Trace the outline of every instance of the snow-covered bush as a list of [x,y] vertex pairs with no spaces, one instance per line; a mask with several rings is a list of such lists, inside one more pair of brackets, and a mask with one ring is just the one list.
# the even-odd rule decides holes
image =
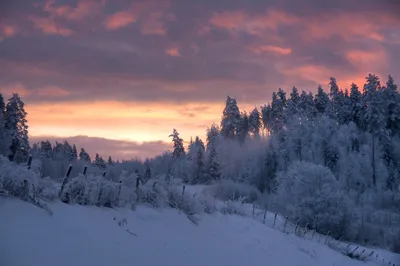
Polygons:
[[322,233],[330,232],[331,236],[337,237],[341,237],[349,224],[348,209],[349,199],[343,194],[339,188],[339,183],[329,169],[320,165],[306,162],[295,162],[284,172],[278,173],[278,183],[277,198],[281,204],[281,208],[294,223],[298,221],[301,225],[310,224],[318,231]]
[[144,185],[140,186],[139,187],[136,192],[139,202],[142,202],[147,203],[154,207],[164,207],[168,205],[167,200],[168,202],[168,193],[165,188],[165,184],[164,186],[159,182],[155,180],[150,179]]
[[236,200],[240,198],[245,198],[245,203],[251,203],[257,200],[261,195],[257,188],[249,185],[234,182],[230,180],[224,180],[220,182],[209,187],[205,188],[205,192],[209,194],[213,194],[219,199],[224,201],[229,200]]
[[48,177],[44,177],[46,178],[41,178],[38,180],[37,189],[37,194],[44,199],[46,199],[52,201],[58,198],[59,189],[59,185],[58,187],[55,182]]
[[203,207],[204,212],[208,214],[211,214],[215,212],[216,210],[216,202],[215,198],[210,196],[206,194],[200,194],[199,196],[195,197]]
[[19,165],[15,163],[9,161],[7,158],[0,156],[0,178],[1,188],[6,191],[9,195],[21,198],[22,199],[27,200],[30,198],[34,198],[36,194],[36,189],[38,182],[38,176],[34,173],[26,168]]
[[101,176],[90,175],[86,177],[80,174],[66,183],[61,195],[61,199],[65,202],[78,204],[85,205],[94,205],[110,207],[114,207],[119,205],[118,202],[119,187],[117,183],[107,180]]
[[241,197],[235,200],[228,200],[221,209],[221,213],[223,214],[238,215],[242,216],[246,216],[246,210],[244,206],[244,204],[245,198]]

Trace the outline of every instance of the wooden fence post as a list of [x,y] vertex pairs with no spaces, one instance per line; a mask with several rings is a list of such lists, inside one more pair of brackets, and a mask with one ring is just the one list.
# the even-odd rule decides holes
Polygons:
[[297,221],[295,228],[294,234],[295,233],[296,234],[297,233],[297,229],[299,225],[299,221]]
[[32,156],[33,155],[29,154],[28,161],[27,162],[28,170],[32,169],[31,168],[32,160]]
[[266,222],[267,209],[265,209],[264,214],[263,220],[263,224],[267,223]]
[[86,165],[85,164],[83,171],[83,175],[86,176],[86,174],[88,166]]
[[59,192],[59,196],[61,196],[65,186],[67,184],[70,174],[72,170],[72,165],[70,164],[66,173],[62,182],[61,188]]
[[344,237],[343,235],[339,240],[337,244],[338,247],[339,245],[343,239]]
[[305,226],[305,230],[303,236],[304,237],[305,237],[308,231],[308,224],[307,222]]
[[278,213],[275,213],[274,218],[273,225],[273,229],[274,227],[276,222],[277,214]]

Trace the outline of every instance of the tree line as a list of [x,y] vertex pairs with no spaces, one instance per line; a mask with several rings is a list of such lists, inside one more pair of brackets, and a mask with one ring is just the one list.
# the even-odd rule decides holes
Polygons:
[[323,233],[329,230],[332,235],[343,235],[349,240],[392,247],[396,240],[388,235],[400,236],[400,93],[391,75],[383,85],[378,76],[369,73],[362,88],[353,83],[349,89],[341,89],[333,76],[329,80],[327,92],[319,85],[315,94],[293,87],[288,94],[281,88],[272,93],[272,101],[259,108],[254,108],[251,112],[241,111],[235,98],[227,96],[225,107],[222,113],[221,121],[208,126],[205,142],[197,136],[191,139],[187,149],[176,128],[170,135],[173,144],[172,151],[150,158],[115,161],[109,156],[107,161],[97,153],[93,161],[82,147],[78,155],[77,146],[67,142],[51,144],[48,140],[29,146],[27,121],[23,103],[17,94],[13,94],[6,106],[3,101],[0,118],[0,153],[17,162],[25,162],[27,155],[32,154],[42,175],[56,179],[63,176],[69,164],[73,164],[75,171],[82,171],[83,165],[88,165],[91,172],[105,174],[106,178],[118,182],[122,171],[139,175],[143,181],[162,175],[172,178],[179,178],[189,184],[209,184],[216,181],[227,180],[256,188],[263,193],[263,198],[258,200],[267,207],[286,215],[295,222],[307,223]]

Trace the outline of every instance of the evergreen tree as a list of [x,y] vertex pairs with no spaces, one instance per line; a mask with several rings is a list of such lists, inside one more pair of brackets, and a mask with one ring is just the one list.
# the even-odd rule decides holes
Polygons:
[[219,159],[216,148],[213,146],[212,145],[208,153],[207,167],[206,174],[206,182],[215,181],[215,180],[219,180],[221,176],[220,170],[220,166]]
[[330,100],[328,110],[328,115],[333,119],[337,119],[340,124],[342,120],[343,119],[341,111],[342,109],[342,105],[344,101],[344,94],[339,88],[336,80],[334,77],[330,77],[330,81],[329,83],[330,87],[330,91],[329,94]]
[[114,165],[114,162],[111,156],[109,156],[107,162],[108,165]]
[[206,170],[205,177],[205,181],[208,182],[215,180],[219,180],[221,176],[220,170],[219,157],[217,153],[217,146],[219,134],[220,134],[218,128],[214,123],[210,128],[207,129],[207,145],[206,143],[207,151]]
[[383,99],[385,106],[385,114],[386,126],[392,135],[400,135],[400,97],[397,89],[397,85],[394,83],[394,79],[389,75],[386,85],[383,89]]
[[349,102],[351,111],[350,112],[350,118],[357,126],[361,128],[362,120],[362,113],[363,109],[362,104],[362,95],[358,88],[358,86],[354,83],[351,84],[350,95],[350,100]]
[[0,155],[2,155],[8,157],[10,154],[10,149],[11,143],[10,145],[10,140],[6,132],[6,123],[5,104],[4,99],[1,93],[0,94]]
[[71,156],[73,160],[77,160],[78,159],[78,155],[76,146],[77,145],[73,144],[72,151],[72,156]]
[[173,133],[168,137],[172,137],[173,145],[173,147],[174,149],[172,154],[174,159],[180,158],[180,157],[185,155],[185,152],[183,144],[183,139],[179,137],[179,134],[176,129],[173,129]]
[[105,169],[106,167],[106,163],[103,158],[96,153],[94,162],[92,163],[100,169]]
[[379,78],[375,75],[369,74],[366,78],[368,83],[364,85],[363,97],[362,100],[364,109],[362,115],[362,125],[365,130],[369,131],[372,135],[372,156],[371,160],[372,172],[372,177],[373,185],[376,185],[376,160],[375,155],[376,151],[375,144],[376,137],[381,135],[385,126],[385,114],[384,116],[385,109],[382,102],[382,93]]
[[79,159],[86,162],[91,162],[91,159],[89,155],[84,149],[85,148],[81,148],[79,156]]
[[300,96],[297,88],[293,86],[292,91],[290,94],[290,97],[287,102],[287,113],[291,116],[292,116],[298,113],[298,104],[300,100]]
[[315,102],[315,107],[318,113],[323,114],[325,114],[329,104],[329,98],[328,94],[324,92],[320,84],[318,87],[317,95],[316,93],[314,100]]
[[264,129],[267,129],[269,133],[273,131],[271,131],[272,121],[272,108],[270,104],[269,104],[261,107],[261,116]]
[[249,117],[249,132],[254,136],[260,136],[261,122],[261,115],[257,108],[254,108]]
[[221,135],[225,138],[229,139],[233,139],[237,133],[237,129],[239,125],[241,117],[241,115],[235,98],[230,98],[232,97],[227,96],[226,105],[223,111],[223,114],[221,122]]
[[216,124],[212,124],[210,128],[207,129],[207,133],[206,148],[207,152],[211,150],[212,146],[216,147],[218,139],[220,135],[220,132]]
[[27,113],[24,108],[24,104],[17,93],[13,93],[6,106],[6,124],[5,126],[7,135],[10,137],[11,143],[9,159],[17,162],[21,162],[26,161],[28,153],[30,148],[29,144],[28,131],[27,121],[26,119]]
[[204,143],[202,146],[200,142],[199,143],[196,147],[197,152],[196,153],[195,163],[194,167],[195,171],[194,172],[193,183],[202,183],[206,182],[205,173],[205,161],[204,163],[205,157],[205,152]]
[[242,112],[239,123],[236,129],[236,135],[240,143],[243,144],[247,137],[248,137],[249,129],[249,118],[246,112]]
[[152,178],[151,169],[149,165],[147,163],[145,174],[145,180],[146,182]]
[[66,141],[64,141],[62,149],[63,149],[63,154],[64,158],[65,158],[69,161],[73,161],[75,159],[74,156],[73,147]]
[[51,159],[53,155],[53,149],[51,144],[50,141],[46,140],[47,141],[41,141],[40,144],[40,155],[41,157]]

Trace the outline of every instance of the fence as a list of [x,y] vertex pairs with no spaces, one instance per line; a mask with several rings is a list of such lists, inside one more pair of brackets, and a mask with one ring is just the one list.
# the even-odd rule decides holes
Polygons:
[[[367,249],[355,244],[342,242],[343,236],[338,239],[331,238],[329,230],[325,235],[317,233],[315,229],[311,230],[309,228],[309,224],[305,224],[303,228],[298,221],[295,225],[289,221],[287,216],[284,218],[276,213],[270,213],[273,215],[268,217],[268,209],[261,210],[253,203],[252,213],[252,217],[256,220],[261,222],[266,225],[268,224],[275,229],[280,230],[284,233],[289,234],[291,233],[303,238],[313,241],[315,240],[319,243],[324,242],[322,243],[350,257],[363,261],[367,259],[372,258],[383,265],[392,266],[396,266],[396,264],[391,261],[385,261],[385,257],[380,256],[375,250],[369,251]],[[68,169],[61,183],[61,187],[59,193],[61,194],[68,181],[72,169],[72,165],[69,165]],[[139,175],[136,179],[136,190],[139,189],[140,183],[140,179]],[[182,201],[185,193],[186,186],[182,185]],[[32,160],[30,156],[27,164],[29,170]],[[87,166],[85,166],[82,174],[86,176]],[[262,215],[261,221],[256,218]],[[153,185],[154,190],[157,181],[155,181]],[[105,178],[105,172],[101,175]],[[283,224],[283,228],[279,225]],[[196,197],[196,194],[192,196]]]
[[[399,266],[391,261],[386,260],[375,251],[373,250],[369,250],[353,243],[347,243],[342,242],[344,235],[338,239],[331,238],[329,230],[325,235],[317,233],[315,229],[311,230],[309,229],[309,224],[305,224],[303,228],[298,221],[295,225],[289,221],[287,216],[283,218],[277,213],[272,213],[268,218],[268,209],[261,210],[254,204],[253,204],[252,215],[253,219],[267,225],[275,229],[280,230],[284,233],[289,234],[291,233],[303,238],[320,243],[322,243],[339,252],[352,258],[364,261],[368,259],[373,259],[382,265],[393,266]],[[283,226],[278,226],[283,224]]]

